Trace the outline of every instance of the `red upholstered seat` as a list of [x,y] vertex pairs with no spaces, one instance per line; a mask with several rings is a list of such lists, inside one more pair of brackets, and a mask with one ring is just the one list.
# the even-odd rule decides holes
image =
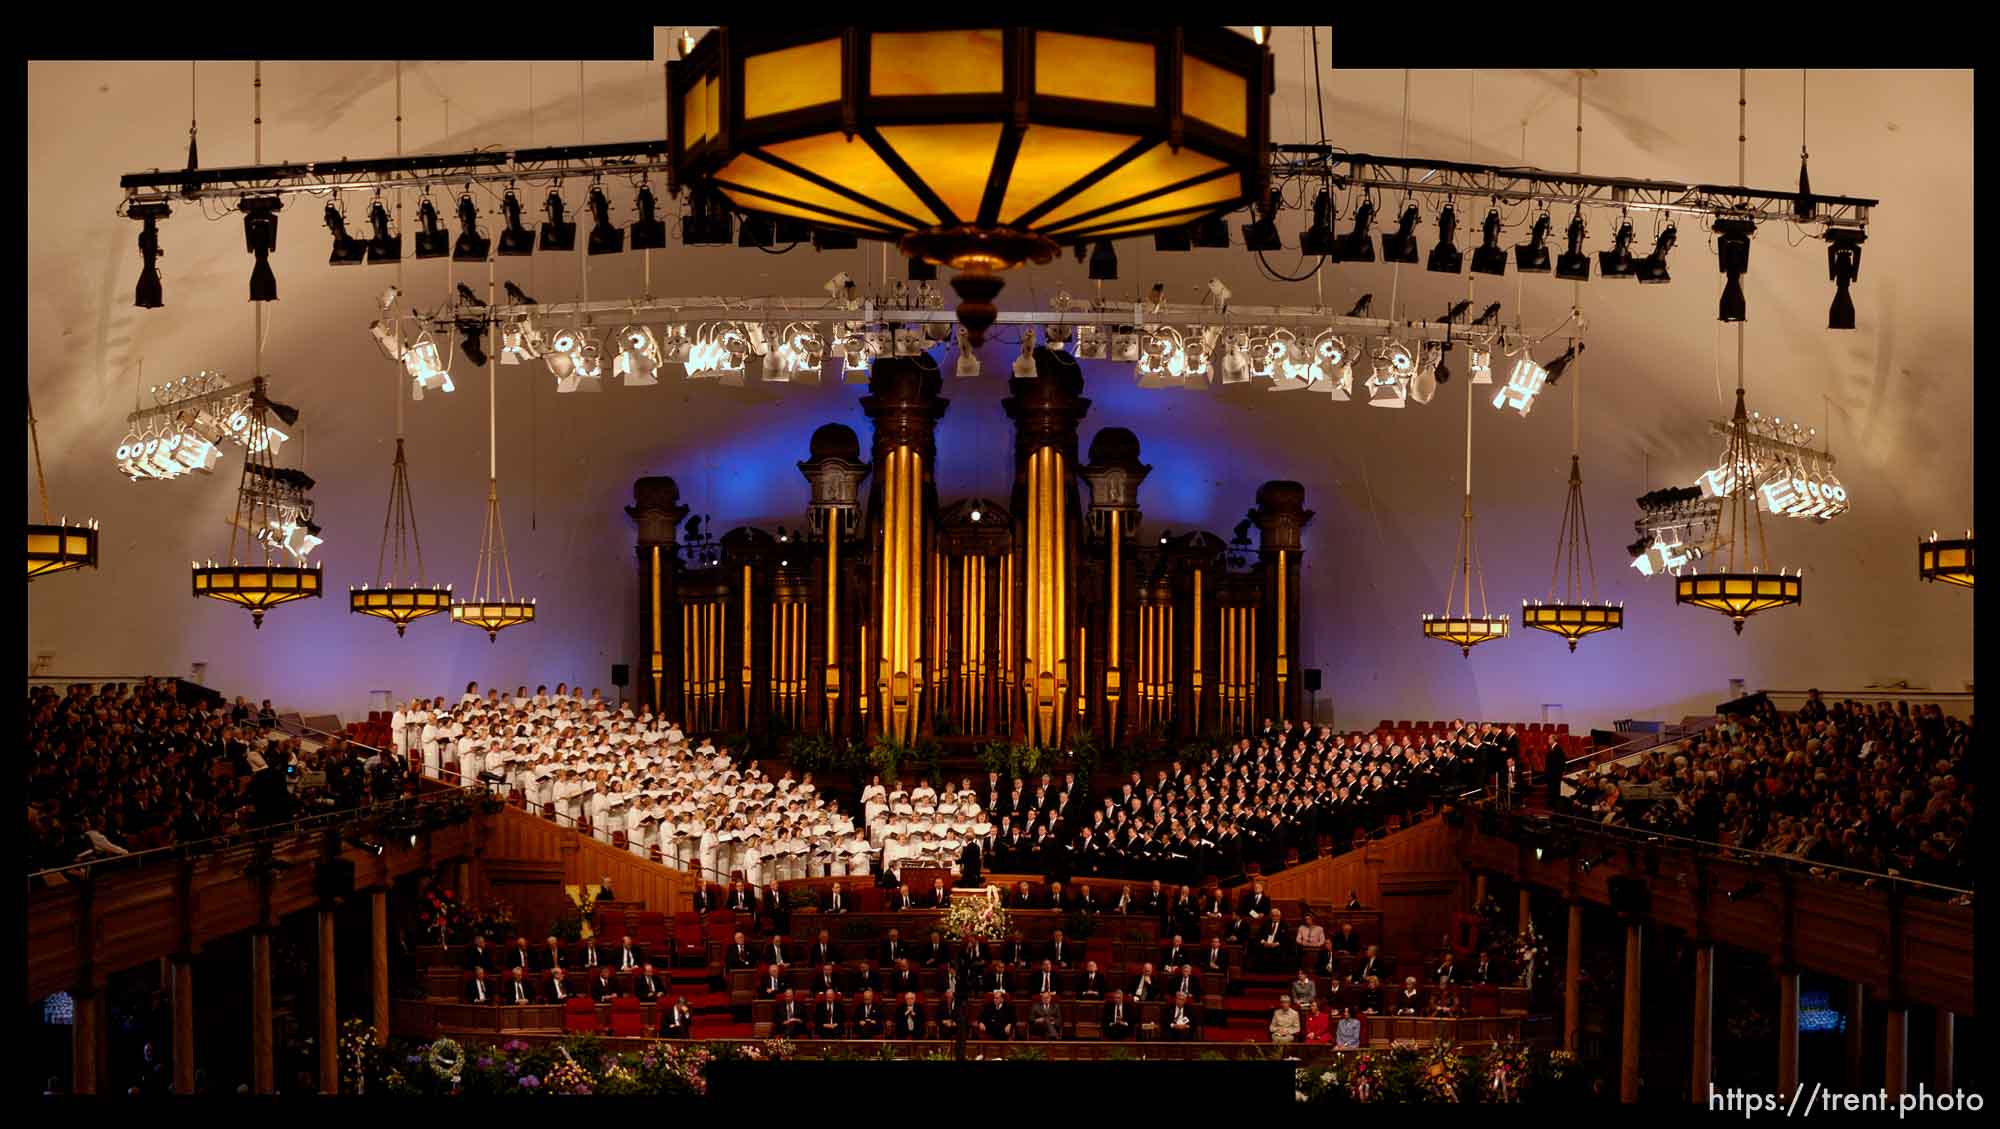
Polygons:
[[705,960],[707,953],[707,939],[702,929],[698,926],[691,928],[677,923],[674,934],[674,952],[676,957],[697,960]]
[[615,998],[612,1003],[611,1014],[611,1033],[615,1036],[640,1036],[643,1032],[641,1001],[630,995],[623,995]]
[[579,994],[568,997],[565,1003],[564,1016],[564,1030],[570,1033],[596,1033],[599,1027],[595,1004],[587,995]]
[[615,848],[623,850],[629,848],[629,840],[627,834],[624,830],[620,829],[613,832],[612,839],[612,844]]

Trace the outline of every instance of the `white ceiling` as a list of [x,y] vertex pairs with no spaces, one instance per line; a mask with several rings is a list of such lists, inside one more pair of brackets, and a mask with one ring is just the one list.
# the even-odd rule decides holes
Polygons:
[[[1687,482],[1716,452],[1704,422],[1723,413],[1735,347],[1713,318],[1720,281],[1709,240],[1684,227],[1666,288],[1592,282],[1580,298],[1589,323],[1584,448],[1602,587],[1644,609],[1652,629],[1599,649],[1625,687],[1594,692],[1605,720],[1712,694],[1720,667],[1771,683],[1906,677],[1952,689],[1970,676],[1969,603],[1915,585],[1912,541],[1921,530],[1963,528],[1972,516],[1972,79],[1969,71],[1838,71],[1805,75],[1813,187],[1822,192],[1878,197],[1855,297],[1859,330],[1829,333],[1824,245],[1768,226],[1753,250],[1746,343],[1750,406],[1828,430],[1856,510],[1824,528],[1785,521],[1771,529],[1772,564],[1809,564],[1807,607],[1754,622],[1740,642],[1625,569],[1632,497],[1648,486]],[[176,562],[214,554],[235,479],[128,485],[110,461],[138,387],[202,368],[248,373],[253,332],[240,219],[181,203],[161,228],[166,308],[133,309],[137,225],[114,216],[119,173],[184,164],[191,93],[188,63],[33,62],[28,71],[29,367],[54,506],[105,521],[105,569],[32,586],[29,652],[56,650],[59,668],[129,660],[177,670],[200,657],[232,676],[351,713],[385,668],[360,663],[319,701],[311,680],[221,664],[253,638],[265,647],[286,616],[383,645],[337,606],[276,613],[259,638],[220,607],[195,606]],[[1528,717],[1562,667],[1525,673],[1403,639],[1450,571],[1463,424],[1456,390],[1400,415],[1327,404],[1226,412],[1183,403],[1184,451],[1206,436],[1230,486],[1182,514],[1149,483],[1148,518],[1226,530],[1250,498],[1233,483],[1298,477],[1315,507],[1325,624],[1307,656],[1334,671],[1389,670],[1387,684],[1335,693],[1341,708],[1403,715],[1468,699]],[[661,385],[640,417],[581,397],[502,400],[503,457],[533,452],[537,492],[586,498],[559,544],[509,510],[517,567],[552,590],[566,573],[604,594],[589,614],[536,626],[543,646],[569,632],[594,639],[577,663],[620,652],[629,568],[618,503],[640,473],[676,473],[689,490],[709,435],[770,424],[803,456],[799,412],[758,393],[725,399]],[[393,267],[328,268],[318,201],[295,201],[282,216],[266,365],[280,398],[306,409],[332,588],[369,579],[388,467],[389,373],[364,330]],[[405,152],[658,137],[664,116],[657,63],[590,63],[577,63],[404,63]],[[1737,183],[1737,71],[1598,70],[1584,82],[1583,169],[1594,174]],[[1570,169],[1575,163],[1575,71],[1410,72],[1409,153]],[[1480,409],[1476,490],[1496,610],[1543,585],[1567,459],[1569,405],[1565,396],[1522,421]],[[397,66],[388,63],[269,62],[263,65],[264,162],[393,153]],[[1121,293],[1163,282],[1183,301],[1220,276],[1243,302],[1348,304],[1368,290],[1383,314],[1393,289],[1409,317],[1430,317],[1464,294],[1465,282],[1379,265],[1330,267],[1318,286],[1267,283],[1241,248],[1165,257],[1143,240],[1120,245]],[[463,375],[458,394],[411,405],[412,471],[428,543],[462,584],[476,543],[485,449],[483,381]],[[674,246],[652,257],[656,293],[811,294],[836,270],[880,277],[880,251],[780,255]],[[1329,141],[1351,151],[1403,151],[1405,71],[1324,71],[1317,76]],[[1747,183],[1779,189],[1797,183],[1802,73],[1749,73]],[[250,63],[206,63],[197,69],[202,164],[252,164]],[[1319,139],[1303,28],[1278,28],[1274,141]],[[443,669],[462,682],[499,660],[484,640],[416,643],[422,625],[389,665],[409,693]],[[546,302],[577,293],[580,254],[503,263],[501,273]],[[1087,294],[1082,266],[1070,261],[1010,275],[1002,306],[1042,305],[1058,285]],[[985,452],[1003,424],[984,420],[952,490],[1004,491],[1004,462]],[[1569,306],[1569,287],[1540,276],[1520,287],[1529,324],[1554,323]],[[593,297],[637,292],[640,255],[590,263]],[[443,264],[404,264],[404,291],[431,305],[448,289]],[[997,377],[954,388],[958,417],[996,416]],[[727,479],[762,466],[708,468],[719,523],[794,515],[723,512]],[[852,388],[810,392],[825,418],[854,417]],[[108,593],[129,628],[112,647],[98,634]],[[1084,429],[1125,422],[1162,462],[1145,420],[1093,416]],[[1478,284],[1514,316],[1517,281]],[[658,28],[655,57],[666,59],[676,28]],[[1608,245],[1609,223],[1592,223],[1591,249]],[[1303,222],[1294,212],[1279,223],[1290,244]],[[346,201],[357,229],[366,204]]]

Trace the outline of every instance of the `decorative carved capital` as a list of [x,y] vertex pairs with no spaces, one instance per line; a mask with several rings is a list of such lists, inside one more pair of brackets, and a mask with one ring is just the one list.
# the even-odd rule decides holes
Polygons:
[[638,479],[634,486],[635,505],[626,507],[626,512],[638,525],[638,539],[641,544],[674,545],[680,523],[690,510],[680,502],[680,494],[677,484],[671,477],[658,476]]
[[1302,548],[1302,530],[1314,517],[1314,512],[1304,509],[1304,486],[1293,481],[1268,481],[1260,487],[1256,496],[1256,508],[1252,515],[1259,529],[1261,550],[1268,552],[1279,551],[1299,552]]

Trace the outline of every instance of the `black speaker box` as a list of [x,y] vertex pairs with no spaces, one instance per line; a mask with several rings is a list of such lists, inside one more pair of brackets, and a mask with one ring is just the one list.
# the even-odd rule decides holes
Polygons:
[[1322,672],[1320,668],[1307,668],[1304,672],[1304,686],[1307,692],[1316,694],[1322,687]]
[[614,664],[611,669],[611,682],[616,687],[626,687],[629,683],[629,664]]

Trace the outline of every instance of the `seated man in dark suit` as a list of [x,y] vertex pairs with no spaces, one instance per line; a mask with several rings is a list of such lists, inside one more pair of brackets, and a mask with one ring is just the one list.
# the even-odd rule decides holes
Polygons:
[[1089,884],[1082,883],[1076,895],[1073,908],[1078,912],[1092,914],[1100,912],[1102,908]]
[[612,955],[612,963],[618,971],[634,971],[646,963],[646,954],[644,946],[636,944],[628,934],[620,938],[620,946]]
[[570,962],[568,957],[563,952],[558,937],[551,935],[546,938],[545,946],[537,952],[539,970],[547,972],[557,968],[566,968]]
[[1029,1017],[1029,1033],[1035,1038],[1055,1040],[1063,1037],[1063,1027],[1060,1008],[1052,991],[1044,991],[1038,994],[1036,1001],[1031,1007]]
[[476,1004],[491,1004],[497,1002],[498,997],[487,980],[486,968],[479,966],[474,966],[472,979],[466,982],[463,997],[465,1002]]
[[1176,975],[1170,970],[1170,979],[1166,988],[1174,993],[1187,995],[1192,999],[1199,1001],[1202,993],[1202,981],[1191,962],[1182,966]]
[[725,967],[730,970],[745,969],[755,967],[757,960],[757,954],[747,943],[746,935],[741,931],[737,931],[732,935],[732,940],[725,952]]
[[1021,930],[1015,929],[1002,947],[1000,959],[1010,967],[1025,968],[1030,962],[1030,951]]
[[658,975],[651,962],[646,962],[635,976],[633,987],[633,995],[643,1003],[657,1000],[662,994],[666,981]]
[[821,903],[822,912],[831,913],[846,913],[852,909],[851,897],[846,893],[841,883],[835,881]]
[[1053,910],[1062,911],[1070,909],[1070,897],[1060,881],[1049,883],[1046,897],[1042,900],[1042,908]]
[[1182,934],[1176,933],[1167,947],[1163,950],[1161,964],[1165,967],[1178,967],[1193,960],[1193,951],[1185,946]]
[[1114,989],[1104,1006],[1101,1027],[1103,1037],[1108,1040],[1121,1040],[1130,1038],[1133,1032],[1137,1008],[1127,1004],[1123,992]]
[[757,997],[764,999],[778,999],[786,989],[786,980],[782,966],[769,965],[761,972],[757,982]]
[[507,969],[518,968],[528,971],[535,971],[540,968],[535,954],[524,935],[516,936],[514,948],[505,956],[504,965]]
[[797,946],[790,944],[784,933],[780,932],[773,935],[768,943],[762,946],[760,950],[762,959],[765,963],[780,969],[788,967],[790,962],[799,958],[802,951]]
[[923,904],[929,908],[940,909],[947,908],[950,903],[950,892],[949,888],[942,879],[934,879],[932,888]]
[[980,984],[981,990],[990,991],[1009,992],[1013,986],[1009,983],[1007,968],[1002,961],[996,959],[987,964],[986,973]]
[[911,955],[910,947],[901,940],[899,930],[893,928],[888,931],[887,937],[880,946],[880,963],[885,968],[893,967],[898,960]]
[[512,1005],[524,1005],[537,1002],[539,994],[535,984],[527,980],[523,969],[517,965],[509,969],[509,980],[501,987],[500,1002]]
[[906,911],[921,908],[916,896],[910,889],[908,885],[904,883],[899,885],[889,900],[889,909],[896,911]]
[[1107,989],[1105,981],[1095,961],[1087,961],[1083,973],[1078,977],[1077,994],[1078,999],[1102,1000]]
[[1207,948],[1203,950],[1200,965],[1205,972],[1217,973],[1227,971],[1229,954],[1220,937],[1212,938]]
[[821,929],[811,951],[811,963],[816,966],[822,966],[839,963],[837,951],[832,944],[829,931]]
[[1493,964],[1489,953],[1483,951],[1479,954],[1477,964],[1465,982],[1482,985],[1490,985],[1502,982],[1499,971]]
[[882,986],[879,973],[871,966],[870,962],[863,960],[858,963],[854,972],[850,977],[850,992],[866,992],[879,991]]
[[466,969],[483,969],[490,972],[496,970],[498,962],[496,953],[487,946],[487,939],[482,933],[473,937],[473,942],[464,952],[461,959],[461,966]]
[[1192,1041],[1195,1037],[1196,1031],[1195,1008],[1186,994],[1177,994],[1172,1007],[1164,1010],[1162,1020],[1166,1038],[1173,1041]]
[[826,964],[818,967],[813,979],[812,989],[816,994],[822,996],[839,991],[841,987],[838,965]]
[[1257,958],[1251,963],[1264,972],[1281,972],[1286,970],[1287,959],[1291,952],[1292,937],[1293,931],[1287,928],[1282,918],[1282,911],[1274,908],[1256,927],[1250,950]]
[[837,993],[827,993],[819,1004],[814,1007],[815,1023],[815,1034],[822,1039],[839,1039],[844,1036],[845,1022],[845,1010]]
[[1044,959],[1039,963],[1039,967],[1027,974],[1027,990],[1037,994],[1052,993],[1056,990],[1056,976],[1053,964],[1050,960]]
[[865,1039],[881,1038],[884,1030],[884,1019],[881,1007],[877,1002],[875,992],[871,990],[864,990],[852,1016],[854,1037]]
[[959,997],[955,990],[948,987],[940,995],[936,1008],[937,1037],[943,1039],[954,1039],[959,1029]]
[[544,1003],[563,1003],[575,994],[571,986],[566,982],[564,969],[558,967],[550,972],[548,981],[545,987]]
[[918,1004],[918,997],[914,991],[905,992],[900,996],[901,1006],[895,1016],[891,1030],[893,1038],[904,1039],[920,1039],[924,1032],[924,1022]]
[[775,930],[782,931],[788,927],[789,909],[784,894],[776,884],[766,885],[763,897],[763,911]]
[[661,1037],[683,1039],[691,1037],[691,1009],[685,997],[677,997],[673,1006],[664,1012],[661,1019]]
[[1337,931],[1329,940],[1334,951],[1350,955],[1358,952],[1362,946],[1359,936],[1355,933],[1353,923],[1344,921],[1340,925]]
[[1155,985],[1154,965],[1148,962],[1142,964],[1140,973],[1134,978],[1128,995],[1134,1004],[1141,1003],[1157,998],[1158,990]]
[[994,989],[989,1001],[982,1010],[977,1021],[977,1033],[980,1038],[994,1040],[1011,1039],[1014,1027],[1012,1009],[1008,1002],[1004,990]]
[[800,1038],[805,1036],[810,1029],[809,1008],[800,1005],[792,989],[787,988],[782,991],[780,999],[774,1010],[773,1025],[778,1035],[785,1038]]
[[597,945],[595,936],[584,939],[580,947],[577,960],[580,967],[586,971],[597,967],[605,963],[603,955]]
[[1051,940],[1047,949],[1047,954],[1050,961],[1057,969],[1068,969],[1081,955],[1081,951],[1073,944],[1067,941],[1062,930],[1058,928],[1053,931]]
[[694,912],[705,916],[717,908],[717,901],[706,882],[698,885],[693,893],[692,900],[692,908]]
[[975,965],[982,966],[989,962],[992,958],[990,949],[981,938],[975,937],[965,940],[961,952],[964,959]]
[[948,960],[944,941],[939,930],[932,930],[928,940],[919,948],[918,959],[922,966],[928,968],[936,967]]
[[593,1000],[605,1000],[614,998],[620,994],[617,986],[613,980],[610,968],[605,965],[597,965],[596,974],[591,980],[590,993]]
[[1379,955],[1378,946],[1368,945],[1362,960],[1356,963],[1349,977],[1350,982],[1362,982],[1372,977],[1378,978],[1388,970],[1388,962]]
[[1041,908],[1027,881],[1023,880],[1018,882],[1016,888],[1009,894],[1008,901],[1010,908],[1022,909]]
[[741,882],[732,881],[724,904],[727,911],[754,914],[757,909],[758,901],[755,892]]

